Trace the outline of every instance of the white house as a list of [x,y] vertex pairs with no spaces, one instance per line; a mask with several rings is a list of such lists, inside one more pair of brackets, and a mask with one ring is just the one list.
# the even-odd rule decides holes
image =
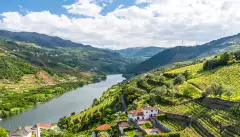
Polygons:
[[161,113],[159,109],[155,107],[144,107],[138,110],[134,110],[128,111],[128,117],[133,119],[136,120],[147,120],[151,117],[153,117],[160,113]]
[[37,124],[33,126],[27,126],[23,128],[20,128],[15,131],[9,133],[9,137],[32,137],[33,134],[36,137],[40,137],[41,128],[42,129],[51,129],[54,127],[50,124]]
[[25,128],[20,128],[13,132],[10,132],[9,137],[31,137],[32,135],[32,129],[31,128],[33,127],[23,127]]

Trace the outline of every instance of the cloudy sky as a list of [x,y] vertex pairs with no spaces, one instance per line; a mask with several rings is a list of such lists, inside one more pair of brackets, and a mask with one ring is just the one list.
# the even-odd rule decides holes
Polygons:
[[129,47],[150,46],[171,47],[181,45],[183,40],[184,45],[195,45],[226,36],[236,34],[240,32],[240,0],[0,0],[0,29],[15,31],[26,31],[43,33],[48,35],[57,36],[77,42],[91,45],[102,48],[120,49]]

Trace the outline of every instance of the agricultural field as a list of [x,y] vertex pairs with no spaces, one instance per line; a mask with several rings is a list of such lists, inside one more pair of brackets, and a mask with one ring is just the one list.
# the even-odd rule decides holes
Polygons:
[[199,76],[199,77],[189,80],[188,83],[193,83],[193,84],[198,86],[199,88],[204,90],[205,89],[212,83],[216,82],[217,83],[221,83],[230,87],[231,88],[232,88],[235,90],[234,95],[230,98],[226,96],[221,97],[226,100],[240,101],[240,78],[239,80],[240,74],[240,64],[238,63],[231,65],[222,67],[212,70],[205,72],[200,73]]
[[189,71],[193,73],[193,74],[197,74],[198,72],[202,70],[203,66],[203,63],[199,63],[199,64],[190,65],[188,66],[175,69],[165,72],[165,74],[180,74],[186,71]]
[[185,129],[187,127],[185,126],[170,119],[163,119],[165,120],[161,120],[161,123],[165,125],[167,127],[173,131],[181,131]]

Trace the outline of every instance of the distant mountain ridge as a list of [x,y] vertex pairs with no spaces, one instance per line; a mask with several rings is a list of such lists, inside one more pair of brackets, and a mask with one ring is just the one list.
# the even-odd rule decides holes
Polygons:
[[112,50],[119,53],[125,56],[132,57],[144,57],[149,58],[162,51],[166,49],[167,48],[159,47],[155,47],[152,46],[148,47],[139,47],[129,48],[118,50]]
[[218,54],[218,53],[237,50],[240,50],[240,34],[239,34],[227,37],[218,39],[219,40],[214,40],[208,43],[202,44],[204,45],[192,46],[188,46],[190,47],[184,46],[180,46],[168,49],[165,50],[155,55],[149,59],[129,69],[128,72],[130,74],[137,74],[151,70],[156,68],[162,66],[173,63],[196,59],[199,58]]
[[[69,40],[65,40],[59,37],[55,37],[37,33],[35,32],[13,32],[5,30],[0,30],[0,42],[5,40],[11,44],[12,51],[17,49],[19,47],[16,45],[21,45],[25,47],[32,48],[27,52],[23,54],[30,54],[26,57],[31,61],[34,59],[39,61],[37,62],[43,62],[48,65],[50,61],[55,67],[60,62],[68,65],[82,71],[87,71],[96,72],[100,71],[106,73],[122,73],[126,71],[127,66],[133,63],[137,63],[140,62],[125,57],[116,52],[113,52],[102,49],[96,48],[89,45],[85,45],[78,43],[73,42]],[[53,58],[46,56],[41,56],[37,55],[37,50],[44,52],[51,52],[54,56],[54,60],[50,60]],[[3,48],[6,48],[8,51],[10,47],[5,47],[3,43]]]
[[40,46],[48,48],[63,47],[69,47],[86,48],[93,48],[90,46],[81,44],[73,42],[69,40],[65,40],[59,37],[48,36],[48,35],[38,33],[34,32],[13,32],[4,30],[0,30],[0,37],[1,39],[5,39],[13,41],[21,41],[32,43],[34,43]]

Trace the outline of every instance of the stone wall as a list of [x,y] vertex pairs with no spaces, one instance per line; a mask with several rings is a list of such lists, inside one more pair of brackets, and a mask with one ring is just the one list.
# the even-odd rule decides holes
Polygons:
[[167,127],[159,121],[158,120],[154,118],[150,118],[150,120],[152,123],[155,129],[156,128],[157,128],[161,130],[162,132],[167,133],[172,132],[172,130]]
[[165,112],[167,113],[165,113],[167,118],[180,121],[183,121],[189,124],[191,120],[191,117],[189,116],[176,114],[170,113]]
[[235,102],[224,100],[223,100],[216,98],[204,98],[202,101],[202,102],[206,107],[214,109],[227,109],[238,103],[239,102]]

